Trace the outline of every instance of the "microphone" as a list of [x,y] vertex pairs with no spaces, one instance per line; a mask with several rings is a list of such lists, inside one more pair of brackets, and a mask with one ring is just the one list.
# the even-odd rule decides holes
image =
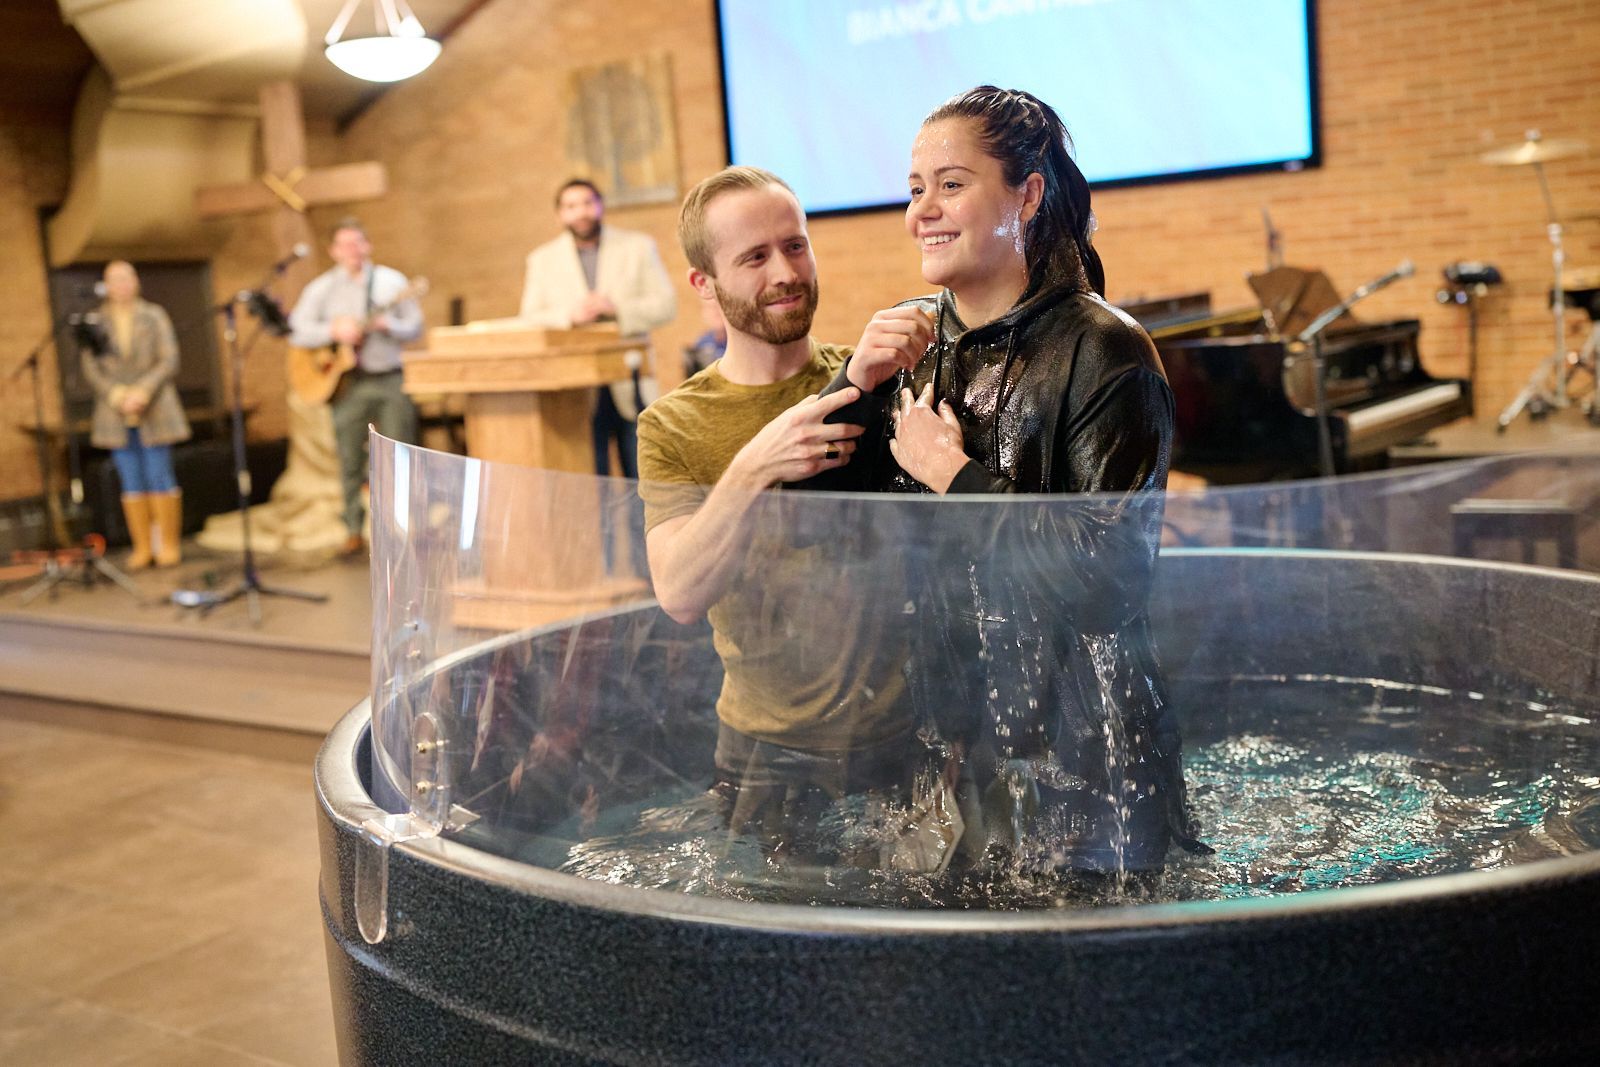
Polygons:
[[1267,206],[1263,204],[1261,210],[1265,230],[1267,270],[1273,270],[1283,265],[1282,240],[1280,232],[1275,228]]
[[264,289],[241,292],[238,299],[243,302],[250,314],[256,317],[265,331],[270,335],[279,337],[288,336],[293,330],[280,304]]
[[109,354],[111,348],[109,335],[100,315],[94,311],[70,315],[67,320],[67,324],[77,345],[97,357]]
[[282,274],[286,270],[294,263],[310,254],[310,246],[303,242],[295,244],[289,254],[275,263],[271,271],[274,276]]
[[1359,287],[1341,302],[1321,314],[1297,336],[1302,343],[1308,343],[1332,322],[1342,315],[1352,306],[1373,293],[1401,279],[1411,276],[1415,271],[1414,262],[1408,259],[1384,275]]
[[1397,281],[1413,275],[1415,271],[1415,266],[1412,260],[1407,259],[1392,270],[1384,275],[1358,288],[1347,303],[1353,303]]
[[105,281],[101,280],[95,282],[91,288],[92,295],[98,299],[104,300],[107,295],[107,289]]

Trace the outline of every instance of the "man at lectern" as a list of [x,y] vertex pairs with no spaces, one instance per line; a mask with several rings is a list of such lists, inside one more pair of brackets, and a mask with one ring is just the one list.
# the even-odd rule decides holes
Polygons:
[[[604,203],[599,189],[588,180],[573,178],[562,185],[556,194],[556,213],[566,232],[529,254],[519,318],[531,325],[565,329],[613,321],[623,335],[646,333],[671,321],[676,313],[676,297],[653,239],[646,234],[603,225]],[[642,407],[651,399],[656,387],[646,368],[635,368],[632,378],[599,390],[592,424],[596,469],[600,475],[611,475],[609,456],[611,442],[616,441],[623,478],[637,478],[636,420]]]

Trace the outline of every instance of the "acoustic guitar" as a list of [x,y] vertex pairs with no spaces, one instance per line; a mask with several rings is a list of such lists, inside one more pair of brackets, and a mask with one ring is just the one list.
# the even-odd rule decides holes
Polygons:
[[[345,373],[356,366],[359,345],[335,343],[312,348],[290,346],[288,350],[287,367],[289,386],[296,396],[310,404],[322,404],[330,401]],[[427,278],[417,278],[390,300],[374,308],[363,324],[403,302],[424,297],[430,288]]]

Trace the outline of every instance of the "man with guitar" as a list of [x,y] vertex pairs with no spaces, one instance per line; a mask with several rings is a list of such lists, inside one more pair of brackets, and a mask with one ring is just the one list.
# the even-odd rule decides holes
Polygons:
[[328,369],[339,367],[337,351],[346,347],[355,354],[354,365],[342,373],[331,399],[335,438],[340,457],[344,503],[343,516],[348,532],[344,548],[346,555],[357,555],[366,547],[362,533],[365,515],[361,495],[367,472],[367,429],[369,422],[388,438],[414,444],[419,429],[416,409],[402,388],[402,347],[422,335],[423,314],[411,296],[415,290],[401,272],[371,262],[371,245],[359,221],[348,217],[336,225],[327,251],[336,265],[305,286],[290,316],[293,347],[326,353]]

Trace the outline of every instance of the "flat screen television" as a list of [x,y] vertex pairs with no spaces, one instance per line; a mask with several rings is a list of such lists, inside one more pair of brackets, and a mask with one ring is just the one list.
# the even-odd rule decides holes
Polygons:
[[1056,108],[1069,128],[1079,166],[1096,187],[1314,166],[1319,160],[1314,0],[717,0],[726,137],[729,162],[766,167],[788,180],[813,215],[904,205],[910,146],[922,118],[945,99],[981,83],[1028,90]]

